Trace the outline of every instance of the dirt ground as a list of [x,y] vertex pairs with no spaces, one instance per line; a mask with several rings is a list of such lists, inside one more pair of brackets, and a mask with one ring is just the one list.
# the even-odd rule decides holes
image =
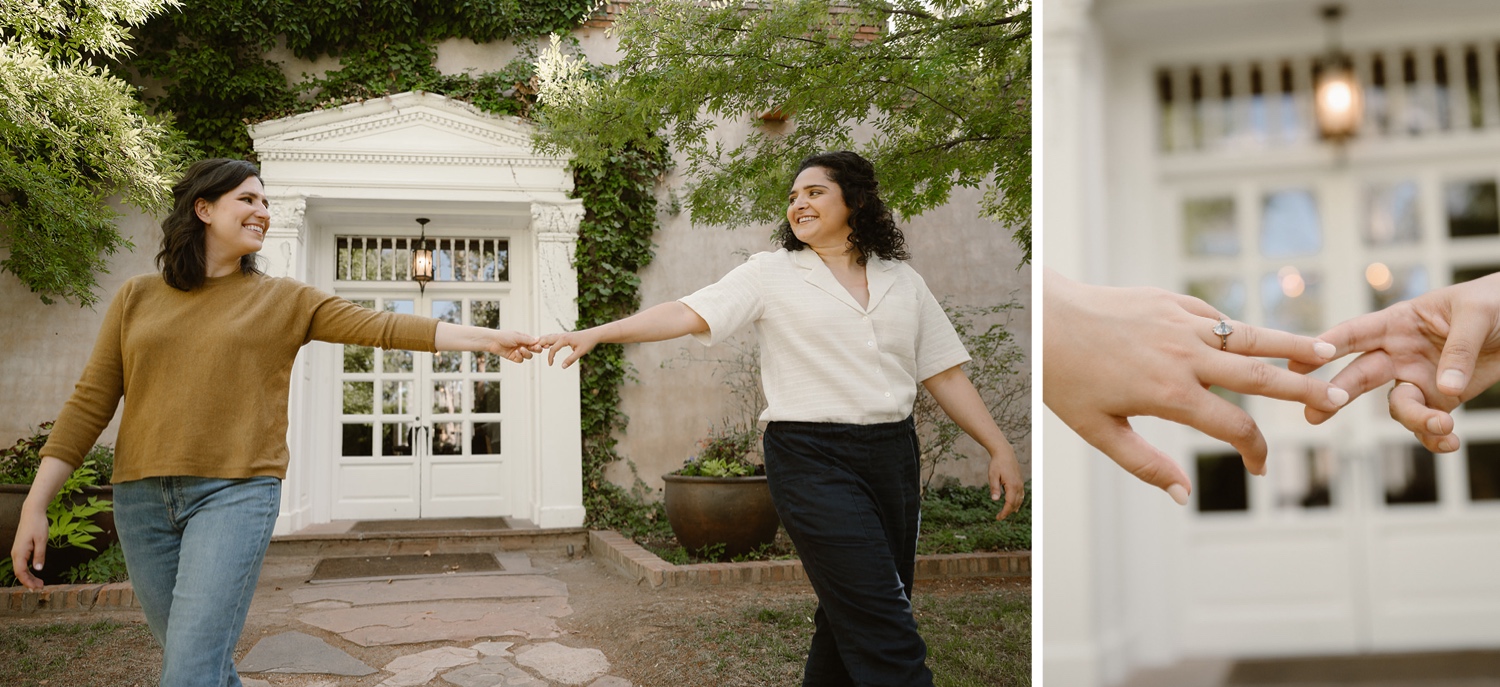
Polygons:
[[[568,585],[572,614],[558,621],[566,634],[554,642],[601,650],[613,666],[610,673],[641,687],[726,687],[703,660],[687,660],[688,648],[702,646],[705,633],[740,626],[747,608],[807,608],[814,602],[811,588],[799,585],[767,586],[684,587],[653,590],[630,582],[588,557],[573,559],[534,554],[535,565],[556,569],[554,576]],[[151,687],[158,681],[160,654],[138,612],[114,611],[100,613],[0,619],[0,685],[91,687]],[[441,643],[362,648],[296,620],[289,612],[252,612],[237,651],[241,657],[262,637],[294,629],[320,637],[378,669],[395,657],[445,645]],[[994,589],[1007,588],[1026,594],[1027,584],[995,579],[969,579],[919,583],[916,594],[949,597],[993,593]],[[806,651],[804,645],[772,647],[766,660],[780,663],[778,676],[800,670],[798,651]],[[278,687],[307,687],[330,684],[331,676],[297,675],[259,675]],[[375,685],[386,676],[379,674],[363,678],[335,678],[331,685],[363,687]],[[62,623],[72,628],[51,628],[46,636],[18,638],[8,629],[39,628]],[[103,619],[127,624],[123,627],[88,632],[79,630]],[[16,672],[23,656],[32,664],[49,664],[24,675]],[[258,591],[257,606],[273,600],[259,597],[290,593],[286,588]],[[778,684],[781,678],[756,677],[744,684]],[[440,677],[427,684],[449,686]]]

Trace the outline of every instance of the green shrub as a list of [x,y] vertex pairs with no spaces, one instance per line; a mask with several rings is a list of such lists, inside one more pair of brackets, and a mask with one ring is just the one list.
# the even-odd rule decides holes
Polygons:
[[922,502],[922,518],[918,549],[920,554],[965,553],[984,551],[1028,550],[1031,546],[1031,484],[1027,483],[1027,496],[1019,510],[1003,521],[995,521],[1001,503],[990,500],[988,487],[966,487],[951,483],[929,489]]
[[747,476],[764,473],[764,465],[750,462],[748,458],[754,451],[759,439],[758,429],[726,424],[722,429],[711,427],[707,436],[698,442],[699,450],[697,454],[688,458],[683,467],[673,473],[682,476],[717,477]]
[[[114,463],[114,450],[108,445],[96,445],[86,454],[82,463],[70,476],[48,507],[48,547],[54,549],[70,547],[98,551],[93,543],[104,530],[93,521],[95,516],[112,511],[112,501],[92,496],[79,503],[73,498],[87,487],[107,485],[111,479]],[[54,423],[45,421],[32,436],[20,439],[12,446],[0,452],[0,483],[29,484],[34,480],[41,461],[40,451],[47,441]],[[66,573],[68,580],[82,579],[93,580],[99,576],[124,578],[123,557],[116,566],[112,559],[120,555],[116,544],[94,560],[80,564]],[[0,561],[0,585],[13,586],[16,582],[12,570],[12,559],[7,557]],[[99,558],[108,559],[98,563]]]

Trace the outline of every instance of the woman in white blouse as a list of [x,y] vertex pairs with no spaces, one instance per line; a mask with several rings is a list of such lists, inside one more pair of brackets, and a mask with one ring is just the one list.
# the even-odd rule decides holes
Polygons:
[[769,484],[781,519],[793,541],[820,602],[803,685],[932,685],[910,603],[920,508],[919,451],[910,413],[921,382],[950,417],[990,453],[989,479],[992,499],[1006,499],[998,518],[1014,513],[1023,500],[1023,484],[1014,452],[960,366],[970,360],[951,324],[919,275],[907,265],[903,236],[878,195],[873,165],[852,151],[815,154],[802,162],[789,192],[786,219],[774,237],[782,250],[757,254],[716,283],[686,297],[598,327],[542,337],[551,361],[562,346],[572,350],[563,363],[566,368],[598,344],[660,341],[690,334],[708,346],[724,340],[746,325],[753,325],[760,347],[762,379],[768,403],[764,444]]

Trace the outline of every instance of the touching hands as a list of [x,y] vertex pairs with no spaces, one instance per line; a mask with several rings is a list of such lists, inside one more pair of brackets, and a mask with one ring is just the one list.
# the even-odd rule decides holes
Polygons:
[[580,358],[589,352],[603,340],[598,328],[592,328],[573,332],[564,332],[551,334],[541,337],[538,350],[545,348],[548,352],[547,359],[549,366],[553,364],[556,355],[561,348],[566,347],[571,351],[561,364],[564,369],[569,367]]
[[[1355,351],[1362,354],[1332,378],[1332,383],[1356,397],[1392,381],[1398,382],[1388,397],[1391,416],[1413,433],[1426,448],[1435,452],[1452,452],[1460,446],[1450,411],[1500,381],[1500,286],[1500,274],[1443,288],[1339,324],[1320,337],[1336,347],[1338,357]],[[1304,411],[1308,421],[1318,425],[1331,417],[1336,410],[1310,406]],[[1293,364],[1292,370],[1303,372],[1318,368],[1320,364]]]
[[438,351],[486,351],[517,363],[524,362],[542,349],[537,337],[516,331],[461,325],[444,322],[438,322],[434,338],[434,348]]
[[538,338],[531,335],[509,330],[492,330],[491,340],[485,350],[517,363],[523,362],[531,358],[534,353],[539,353],[543,348]]
[[1233,445],[1252,474],[1264,474],[1267,445],[1255,421],[1241,408],[1207,390],[1211,384],[1240,393],[1294,401],[1330,414],[1348,401],[1348,393],[1334,385],[1257,360],[1249,356],[1284,358],[1316,367],[1334,358],[1335,347],[1308,337],[1231,322],[1233,332],[1223,339],[1213,332],[1221,314],[1202,300],[1157,289],[1100,287],[1077,283],[1049,269],[1044,271],[1044,403],[1076,433],[1136,477],[1166,491],[1180,504],[1186,504],[1191,482],[1176,462],[1132,430],[1128,417],[1150,415],[1187,425]]

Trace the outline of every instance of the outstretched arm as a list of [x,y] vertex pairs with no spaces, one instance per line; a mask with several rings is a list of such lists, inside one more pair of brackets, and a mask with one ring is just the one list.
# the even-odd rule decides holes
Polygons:
[[1044,403],[1075,432],[1136,477],[1168,492],[1180,504],[1186,504],[1190,489],[1189,479],[1176,463],[1130,428],[1128,417],[1150,415],[1187,425],[1233,445],[1252,474],[1263,474],[1267,450],[1265,440],[1253,419],[1237,406],[1207,390],[1212,384],[1237,392],[1299,402],[1330,413],[1348,402],[1348,393],[1326,382],[1282,369],[1248,356],[1284,358],[1317,366],[1333,358],[1335,347],[1308,337],[1231,322],[1233,332],[1223,339],[1213,332],[1221,314],[1200,299],[1151,288],[1108,288],[1077,283],[1049,269],[1044,271]]
[[[1400,382],[1388,396],[1391,416],[1412,432],[1425,447],[1436,452],[1455,451],[1459,445],[1450,411],[1500,381],[1500,273],[1439,289],[1379,311],[1348,320],[1320,336],[1336,347],[1338,356],[1353,352],[1363,353],[1330,380],[1356,397],[1392,381]],[[1304,413],[1310,422],[1319,424],[1333,415],[1333,411],[1309,406]],[[1317,365],[1300,365],[1293,370],[1313,369]]]
[[960,366],[954,366],[923,381],[923,385],[946,414],[966,433],[977,441],[990,454],[989,483],[992,500],[999,500],[1004,493],[1005,503],[996,519],[1001,520],[1017,510],[1023,502],[1024,486],[1013,448],[996,424],[979,394]]
[[539,345],[548,349],[548,364],[552,364],[558,350],[565,346],[572,350],[562,364],[566,369],[600,343],[634,343],[660,341],[708,331],[709,324],[693,310],[678,300],[657,305],[623,319],[580,331],[552,334],[542,337]]
[[439,322],[437,327],[434,339],[434,346],[437,351],[487,351],[518,363],[528,360],[533,353],[541,351],[541,344],[537,337],[509,330],[501,330]]

